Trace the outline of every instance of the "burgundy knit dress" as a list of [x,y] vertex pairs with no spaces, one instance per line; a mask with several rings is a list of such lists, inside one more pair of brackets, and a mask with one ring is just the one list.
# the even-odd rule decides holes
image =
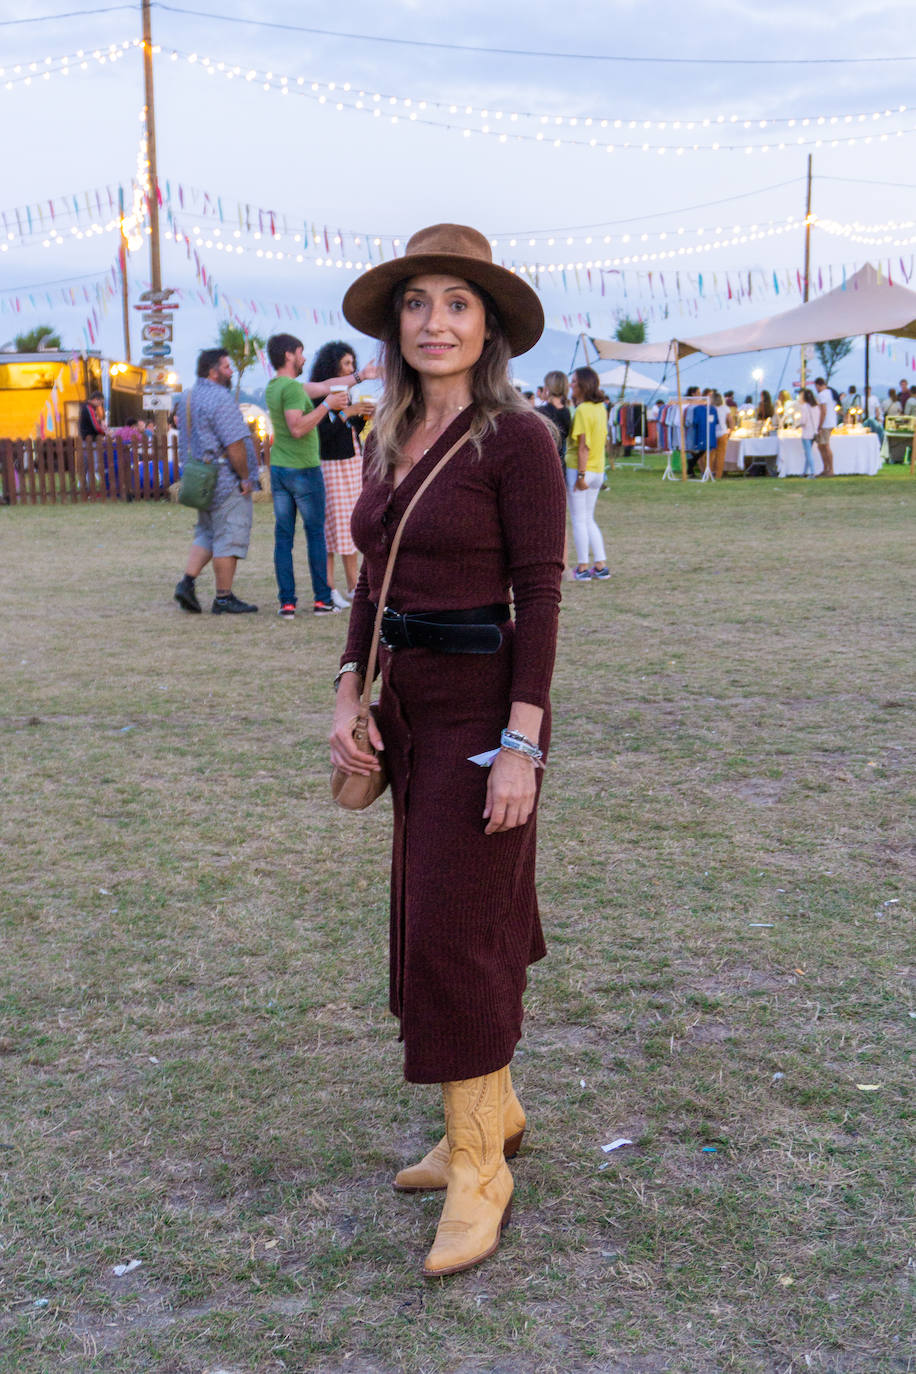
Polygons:
[[[497,433],[486,437],[480,457],[470,442],[456,453],[421,498],[409,519],[396,561],[387,603],[402,613],[468,609],[514,600],[514,620],[503,625],[503,645],[494,655],[443,654],[421,648],[380,649],[382,684],[378,711],[394,806],[390,925],[390,1009],[400,1022],[408,1081],[434,1083],[486,1075],[509,1063],[520,1035],[527,965],[546,954],[535,891],[536,811],[524,826],[487,837],[483,818],[488,772],[467,758],[497,746],[514,700],[545,708],[540,744],[546,752],[550,734],[549,688],[555,653],[565,528],[565,489],[553,439],[535,414],[509,413],[500,418]],[[341,661],[366,662],[391,539],[422,479],[472,422],[468,407],[394,490],[390,481],[368,476],[352,517],[353,534],[364,559],[351,613],[347,645]],[[366,468],[374,452],[370,435]]]

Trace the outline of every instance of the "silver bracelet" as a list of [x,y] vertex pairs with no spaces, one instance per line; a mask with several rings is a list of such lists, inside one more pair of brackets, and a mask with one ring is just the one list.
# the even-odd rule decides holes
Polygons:
[[356,661],[351,661],[343,664],[333,681],[333,686],[335,693],[338,691],[342,677],[348,673],[356,673],[364,683],[365,673],[365,667]]
[[543,767],[543,751],[525,736],[519,732],[507,728],[502,731],[500,739],[500,747],[511,752],[520,753],[527,757],[537,766]]

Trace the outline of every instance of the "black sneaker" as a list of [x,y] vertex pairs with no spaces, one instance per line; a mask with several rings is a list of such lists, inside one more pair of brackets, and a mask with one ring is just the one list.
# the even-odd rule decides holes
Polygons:
[[174,598],[186,612],[199,614],[202,610],[196,594],[194,579],[185,574],[175,588]]
[[327,615],[340,613],[339,608],[331,602],[326,602],[319,600],[315,600],[313,606],[314,615]]
[[211,608],[213,614],[236,614],[257,612],[258,608],[255,604],[246,603],[237,598],[234,594],[230,593],[228,596],[215,598]]

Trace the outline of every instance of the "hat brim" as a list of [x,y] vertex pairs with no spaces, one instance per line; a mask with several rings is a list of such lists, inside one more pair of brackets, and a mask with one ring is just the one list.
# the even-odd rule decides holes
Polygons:
[[482,288],[494,301],[513,357],[525,353],[535,345],[543,333],[545,322],[543,308],[535,291],[517,275],[500,266],[457,254],[432,253],[413,255],[383,263],[369,270],[349,287],[342,302],[343,314],[352,326],[368,336],[381,339],[387,334],[391,319],[391,298],[396,285],[412,277],[427,274],[447,275],[462,278]]

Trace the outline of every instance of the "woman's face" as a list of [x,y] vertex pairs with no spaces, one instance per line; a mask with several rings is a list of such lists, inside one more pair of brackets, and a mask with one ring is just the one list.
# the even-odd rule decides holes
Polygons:
[[574,375],[571,381],[570,390],[570,395],[574,404],[578,405],[581,400],[581,391],[578,378]]
[[465,280],[450,276],[429,274],[415,277],[408,281],[400,314],[400,348],[405,361],[425,379],[451,379],[469,373],[481,356],[487,336],[485,310],[482,301]]
[[356,368],[355,359],[352,353],[347,353],[342,356],[339,366],[339,375],[344,376],[354,375]]

